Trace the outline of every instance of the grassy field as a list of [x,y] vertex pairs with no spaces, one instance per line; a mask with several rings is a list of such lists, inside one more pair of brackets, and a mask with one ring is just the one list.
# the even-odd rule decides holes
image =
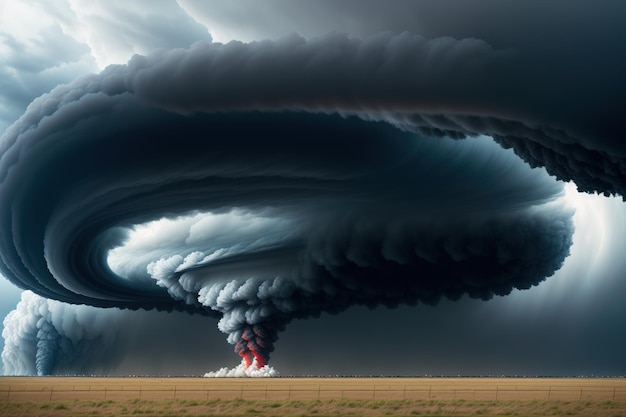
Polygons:
[[0,382],[0,416],[274,416],[441,416],[589,416],[626,417],[626,379],[450,378],[290,378],[256,379],[160,378],[145,378],[1,377]]

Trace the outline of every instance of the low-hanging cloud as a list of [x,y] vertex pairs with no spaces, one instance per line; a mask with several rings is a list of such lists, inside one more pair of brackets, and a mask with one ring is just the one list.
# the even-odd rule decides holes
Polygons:
[[[515,53],[495,50],[480,40],[426,39],[404,32],[357,39],[335,34],[309,41],[294,35],[275,42],[197,44],[190,49],[165,51],[145,57],[136,56],[125,66],[115,66],[56,89],[34,101],[25,113],[4,135],[0,144],[0,248],[2,273],[17,285],[58,301],[104,307],[179,309],[220,317],[219,326],[247,364],[263,369],[280,331],[293,319],[338,312],[355,305],[435,304],[441,298],[457,299],[464,295],[483,299],[536,285],[560,268],[572,242],[572,212],[556,201],[563,191],[560,184],[483,137],[457,141],[450,139],[484,134],[564,179],[578,181],[584,190],[622,194],[623,158],[600,140],[597,150],[588,147],[593,141],[515,103],[504,105],[499,87],[508,83],[507,70],[515,67]],[[576,155],[577,169],[564,169]],[[524,152],[534,146],[540,151]]]
[[124,319],[123,311],[115,309],[104,310],[86,306],[74,306],[40,297],[29,291],[25,291],[15,309],[5,317],[3,335],[5,345],[2,354],[4,373],[8,375],[36,375],[65,374],[105,372],[115,366],[123,357],[124,340],[120,338],[117,331]]

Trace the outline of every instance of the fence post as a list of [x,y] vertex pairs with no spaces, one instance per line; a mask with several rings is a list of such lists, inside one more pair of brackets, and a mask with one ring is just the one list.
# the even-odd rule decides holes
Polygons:
[[429,385],[429,395],[428,397],[430,401],[431,398],[431,394],[432,386]]
[[108,398],[107,397],[107,389],[105,386],[104,393],[104,399]]
[[613,392],[613,399],[611,400],[615,401],[616,387],[614,387]]
[[318,402],[320,399],[320,395],[321,387],[322,386],[318,385]]
[[549,401],[551,398],[551,386],[549,386],[548,399]]
[[50,390],[50,394],[49,401],[50,402],[52,401],[53,389],[55,387],[51,386]]
[[177,396],[177,387],[175,384],[174,391],[174,400],[176,400]]
[[7,403],[10,400],[11,386],[10,384],[9,387],[7,394]]
[[583,389],[581,386],[580,390],[579,401],[582,399],[582,393]]
[[406,385],[405,383],[403,390],[403,399],[406,399]]
[[372,399],[375,399],[376,391],[376,387],[374,384],[373,393]]
[[498,401],[499,387],[498,385],[496,388],[496,396],[495,400]]

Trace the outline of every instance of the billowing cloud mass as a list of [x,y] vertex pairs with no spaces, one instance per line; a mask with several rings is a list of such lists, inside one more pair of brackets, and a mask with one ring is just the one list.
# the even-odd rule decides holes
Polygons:
[[24,291],[15,310],[4,319],[3,335],[5,342],[2,358],[5,373],[11,375],[27,375],[74,374],[78,369],[85,373],[103,372],[115,365],[123,356],[124,341],[119,339],[116,327],[121,325],[123,314],[119,309],[104,310],[86,306],[74,306],[40,297],[29,291]]
[[[516,51],[494,48],[478,39],[424,38],[404,31],[357,38],[335,33],[308,40],[294,34],[275,41],[218,43],[200,42],[188,49],[165,50],[146,56],[135,55],[127,65],[116,65],[58,88],[32,102],[25,114],[6,131],[0,142],[0,270],[9,280],[44,297],[75,304],[136,309],[186,310],[219,317],[219,325],[247,367],[264,369],[280,333],[292,319],[340,312],[355,305],[396,307],[405,304],[435,304],[442,298],[456,300],[465,295],[485,300],[539,284],[561,267],[573,240],[572,211],[561,202],[562,186],[536,165],[562,180],[572,180],[584,191],[624,195],[625,152],[609,138],[590,136],[589,131],[525,102],[506,99],[519,75]],[[60,337],[44,320],[37,329],[42,350]],[[52,372],[53,365],[40,366],[38,373]]]

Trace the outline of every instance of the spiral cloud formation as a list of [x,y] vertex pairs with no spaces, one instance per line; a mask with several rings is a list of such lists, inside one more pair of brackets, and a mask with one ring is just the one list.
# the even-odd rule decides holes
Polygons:
[[[561,267],[572,241],[572,212],[558,200],[564,188],[537,165],[559,179],[574,181],[584,191],[624,195],[625,152],[607,136],[591,134],[584,126],[550,114],[543,108],[504,100],[518,74],[515,51],[495,50],[481,40],[442,38],[428,40],[406,32],[357,38],[336,34],[308,40],[295,35],[273,41],[227,44],[200,42],[191,47],[132,57],[127,65],[118,65],[59,87],[34,101],[23,116],[7,130],[0,142],[0,271],[15,284],[47,298],[75,304],[132,309],[184,310],[214,316],[248,369],[264,369],[279,334],[291,320],[339,312],[355,305],[435,304],[442,298],[456,300],[465,295],[484,300],[536,285]],[[53,372],[51,363],[39,373]]]

